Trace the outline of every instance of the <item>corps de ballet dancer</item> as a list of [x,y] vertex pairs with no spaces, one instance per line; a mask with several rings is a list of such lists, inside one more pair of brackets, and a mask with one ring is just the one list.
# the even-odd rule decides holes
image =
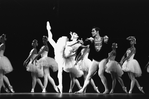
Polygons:
[[136,84],[139,90],[143,93],[144,93],[143,88],[144,87],[141,87],[139,83],[136,78],[136,77],[140,77],[142,75],[142,71],[138,62],[135,58],[134,60],[134,57],[136,53],[136,49],[134,45],[136,44],[136,39],[134,36],[130,36],[125,39],[130,40],[130,48],[128,48],[126,52],[122,58],[120,62],[121,65],[122,63],[122,70],[128,73],[128,75],[131,81],[130,87],[129,94],[131,94],[135,84]]
[[[68,46],[72,47],[73,48],[69,51],[68,51],[69,53],[72,49],[73,50],[72,52],[75,51],[75,56],[72,61],[74,61],[71,63],[73,63],[71,68],[68,68],[70,75],[71,81],[70,86],[69,93],[71,93],[75,84],[77,85],[79,89],[83,88],[81,87],[79,81],[76,79],[82,76],[85,78],[83,79],[85,79],[88,72],[88,69],[91,63],[91,60],[88,59],[88,54],[86,53],[90,52],[87,50],[90,49],[86,46],[82,45],[83,43],[83,41],[82,40],[78,40],[78,36],[79,38],[78,34],[74,33],[76,32],[72,33],[71,31],[71,40],[73,40],[66,43],[75,42],[70,44],[72,45],[69,45],[65,44],[68,45],[64,48],[66,49],[64,52],[68,49],[66,48],[70,48]],[[93,79],[91,79],[91,84],[93,87],[95,91],[99,93],[98,87],[96,87],[96,86]],[[70,53],[68,56],[67,58],[70,58],[69,55],[71,55]],[[79,48],[81,47],[81,50]],[[78,53],[78,54],[77,56],[77,51]],[[83,91],[86,92],[86,91],[87,90]],[[79,51],[77,50],[79,50],[81,51]],[[80,54],[81,53],[83,54]],[[75,58],[75,61],[74,59]]]
[[108,55],[108,59],[107,57],[108,63],[106,65],[106,71],[105,69],[106,72],[111,74],[112,82],[112,88],[110,92],[111,93],[113,93],[115,88],[116,82],[116,80],[118,80],[120,84],[121,85],[123,90],[127,93],[127,90],[125,86],[124,87],[124,83],[122,79],[121,80],[121,75],[122,77],[123,73],[122,69],[120,65],[116,60],[115,62],[116,54],[116,48],[118,47],[117,44],[118,43],[112,43],[112,50]]
[[38,59],[36,64],[40,66],[43,66],[44,78],[44,87],[42,92],[46,92],[47,85],[48,83],[48,79],[53,86],[56,92],[59,92],[58,88],[55,83],[54,79],[50,76],[50,73],[49,68],[50,68],[54,71],[52,72],[56,72],[58,69],[58,65],[56,61],[51,57],[48,56],[49,48],[47,42],[48,44],[48,37],[47,36],[43,36],[42,39],[44,45],[40,48],[40,50],[34,60],[38,58],[40,55],[41,57],[39,60]]
[[[100,77],[105,89],[105,91],[103,93],[105,94],[109,92],[107,84],[107,81],[104,75],[105,67],[105,66],[107,62],[106,55],[105,51],[107,50],[103,49],[105,45],[103,45],[108,42],[108,38],[107,36],[101,37],[99,33],[100,29],[101,28],[95,27],[93,28],[92,29],[92,33],[91,31],[92,37],[88,38],[84,43],[84,45],[89,45],[90,49],[89,57],[92,61],[92,63],[90,67],[89,65],[89,69],[86,79],[85,79],[83,87],[78,91],[75,93],[83,93],[85,90],[87,86],[90,82],[93,75],[94,76],[96,73],[97,71],[99,76]],[[104,41],[105,43],[103,43]]]
[[30,72],[31,72],[32,80],[32,87],[31,92],[35,92],[34,91],[36,84],[36,83],[40,83],[39,84],[41,87],[43,91],[44,87],[40,79],[41,78],[44,76],[43,69],[43,67],[36,64],[36,60],[37,61],[36,59],[33,63],[33,60],[37,55],[38,52],[37,51],[38,42],[35,38],[32,42],[32,47],[33,47],[29,54],[29,55],[25,61],[23,62],[25,63],[23,63],[26,68],[27,71]]
[[[10,92],[14,93],[14,91],[12,85],[11,85],[9,80],[7,76],[5,75],[13,71],[13,68],[11,63],[7,57],[5,56],[4,55],[5,49],[6,43],[5,45],[6,38],[6,34],[2,34],[0,37],[0,43],[1,41],[0,50],[0,93],[1,91],[2,85],[4,87],[6,92]],[[5,81],[9,88],[9,91],[4,84],[4,80]]]

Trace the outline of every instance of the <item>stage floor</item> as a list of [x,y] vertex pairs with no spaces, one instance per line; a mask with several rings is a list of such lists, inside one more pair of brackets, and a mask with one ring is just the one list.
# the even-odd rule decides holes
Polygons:
[[93,99],[91,98],[107,99],[133,99],[131,98],[136,99],[149,99],[149,95],[148,94],[134,93],[132,94],[120,93],[106,94],[92,93],[77,94],[73,93],[61,93],[63,94],[57,93],[0,93],[0,99],[13,99],[11,98],[16,99],[27,99],[32,98],[30,99],[37,98],[35,99],[43,98],[41,99],[47,98],[51,99],[51,98],[55,99],[56,98],[73,98],[77,99],[82,98],[88,98]]

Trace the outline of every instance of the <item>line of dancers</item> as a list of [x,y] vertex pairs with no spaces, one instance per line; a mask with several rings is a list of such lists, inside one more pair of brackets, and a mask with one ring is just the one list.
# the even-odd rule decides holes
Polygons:
[[[100,35],[100,28],[96,27],[93,27],[91,32],[92,36],[83,41],[78,39],[79,38],[78,34],[74,32],[70,32],[71,37],[70,40],[67,36],[63,36],[61,37],[56,41],[54,41],[53,36],[51,32],[51,27],[49,22],[47,22],[47,27],[48,36],[44,36],[42,37],[43,45],[40,49],[41,50],[37,51],[38,42],[35,38],[31,43],[32,43],[32,48],[27,58],[24,62],[23,64],[26,68],[26,71],[31,72],[32,81],[32,85],[31,92],[35,92],[35,87],[37,82],[41,86],[42,92],[46,92],[47,84],[48,86],[48,81],[50,82],[57,93],[63,93],[63,71],[69,73],[70,77],[70,82],[69,93],[72,93],[74,85],[76,84],[79,90],[74,93],[85,93],[89,84],[90,84],[94,87],[95,92],[100,93],[100,92],[93,79],[93,77],[97,72],[101,81],[104,86],[105,91],[101,93],[105,94],[110,93],[114,93],[116,82],[118,80],[124,92],[127,93],[131,94],[133,90],[135,84],[136,84],[139,90],[143,93],[145,93],[136,78],[137,77],[141,77],[142,73],[140,66],[138,62],[134,57],[136,52],[136,49],[134,45],[136,44],[136,39],[134,36],[130,36],[126,38],[126,39],[130,41],[130,48],[128,48],[126,52],[123,56],[120,62],[115,61],[116,55],[116,50],[118,46],[117,43],[112,43],[111,49],[113,50],[109,53],[108,54],[108,58],[107,56],[106,47],[109,39],[107,35],[102,37]],[[0,50],[0,92],[2,87],[4,88],[6,92],[14,92],[13,88],[5,74],[9,73],[13,71],[13,68],[9,60],[6,56],[4,56],[6,36],[7,35],[3,34],[0,37],[0,43],[1,41]],[[127,92],[127,89],[121,77],[125,73],[123,72],[127,72],[130,79],[131,80],[130,87],[129,91]],[[104,72],[106,72],[110,74],[112,79],[112,86],[111,90],[109,90],[106,77],[104,76]],[[57,72],[58,84],[59,85],[56,85],[54,80],[50,75],[50,70],[49,72],[50,67],[54,71],[52,72]],[[54,50],[54,58],[48,56],[49,48],[48,49],[48,44],[49,42],[52,46]],[[78,79],[83,76],[84,78],[84,83],[82,87]],[[4,81],[8,84],[9,89],[5,86]],[[147,65],[147,72],[149,72],[149,65]],[[42,83],[41,79],[39,78],[44,78],[44,82]]]

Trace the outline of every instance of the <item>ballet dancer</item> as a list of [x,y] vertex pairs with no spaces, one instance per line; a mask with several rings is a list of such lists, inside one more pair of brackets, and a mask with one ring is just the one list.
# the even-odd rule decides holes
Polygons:
[[130,40],[130,48],[128,48],[126,52],[122,58],[120,62],[120,64],[124,64],[122,66],[122,70],[128,73],[129,79],[130,77],[131,83],[129,93],[130,94],[131,94],[135,84],[136,84],[139,90],[143,93],[144,93],[143,88],[144,87],[141,87],[139,83],[136,78],[136,77],[140,77],[142,75],[142,71],[138,62],[135,58],[134,60],[134,57],[136,53],[136,49],[134,45],[136,44],[136,39],[134,36],[130,36],[125,39]]
[[48,56],[49,48],[47,44],[48,40],[47,36],[43,36],[42,38],[43,42],[44,45],[40,48],[40,50],[34,60],[35,60],[36,58],[37,60],[40,55],[41,57],[39,60],[38,59],[36,64],[40,66],[43,66],[44,78],[44,87],[42,92],[46,92],[47,85],[48,83],[48,79],[50,82],[53,86],[56,92],[60,92],[59,91],[56,85],[54,80],[50,75],[49,67],[50,68],[54,71],[52,72],[56,72],[58,69],[58,65],[56,61],[52,58]]
[[6,38],[6,34],[2,34],[0,37],[0,43],[1,41],[0,50],[0,93],[1,91],[2,86],[5,88],[6,92],[9,92],[5,85],[4,86],[4,81],[5,81],[9,88],[9,89],[13,94],[14,92],[12,85],[11,85],[9,80],[6,76],[5,74],[7,74],[13,71],[13,68],[10,61],[9,60],[6,56],[4,56],[5,49],[6,43],[5,45]]
[[112,82],[112,88],[110,92],[111,93],[113,93],[115,88],[116,82],[116,80],[118,80],[122,87],[125,92],[127,93],[127,90],[125,86],[124,87],[124,83],[122,79],[121,80],[121,75],[122,77],[123,73],[122,69],[120,65],[116,60],[115,62],[116,54],[117,43],[112,43],[112,50],[108,55],[108,59],[107,57],[108,63],[106,65],[106,71],[105,69],[106,72],[111,74]]
[[37,61],[36,59],[33,63],[33,59],[37,56],[37,50],[38,42],[35,38],[32,42],[32,47],[33,47],[31,51],[30,52],[29,56],[27,58],[24,62],[25,63],[23,63],[26,68],[27,71],[31,72],[32,80],[32,87],[31,92],[35,92],[34,91],[36,84],[37,83],[39,83],[40,87],[41,85],[42,91],[44,87],[39,77],[43,77],[44,75],[43,71],[43,67],[36,64],[36,60]]
[[[74,86],[76,84],[80,90],[82,87],[81,88],[80,84],[77,78],[80,78],[82,75],[84,78],[85,79],[88,72],[88,67],[91,62],[88,58],[88,56],[86,56],[88,52],[88,47],[85,47],[83,44],[82,46],[83,42],[82,40],[78,40],[79,37],[77,33],[74,32],[73,34],[72,32],[70,33],[71,37],[71,41],[67,42],[66,46],[65,46],[64,56],[66,54],[65,52],[66,52],[69,53],[70,51],[70,54],[67,54],[66,63],[67,65],[67,62],[71,62],[73,64],[69,65],[68,63],[68,65],[73,67],[67,68],[67,71],[65,69],[64,71],[69,72],[71,81],[70,86],[69,93],[71,93]],[[91,85],[93,85],[94,90],[97,92],[99,92],[98,89],[95,84],[92,78],[91,80]],[[78,55],[77,57],[77,52],[83,53],[84,54],[80,54],[83,56]],[[71,51],[73,53],[75,53],[74,57],[71,56]],[[72,50],[70,50],[67,52],[67,49],[70,49]],[[81,50],[79,49],[80,47],[81,49]],[[79,58],[82,57],[81,59]],[[77,60],[78,62],[75,61]],[[72,48],[69,48],[70,47]],[[81,51],[78,51],[79,50]],[[81,57],[78,57],[79,56]],[[80,59],[77,59],[78,58]],[[79,64],[76,64],[77,63]]]
[[101,28],[96,27],[92,28],[92,37],[88,38],[84,43],[84,45],[90,45],[90,50],[89,57],[92,61],[92,66],[89,67],[88,75],[87,76],[84,82],[84,84],[82,88],[83,89],[81,89],[75,93],[83,93],[89,83],[90,83],[92,76],[94,76],[98,70],[98,74],[101,79],[102,82],[104,86],[105,90],[103,93],[105,94],[108,93],[109,89],[108,91],[107,81],[104,75],[105,68],[106,62],[107,64],[106,54],[104,54],[106,50],[103,49],[103,45],[105,46],[103,42],[107,43],[108,42],[108,38],[107,36],[101,37],[99,33],[100,29]]

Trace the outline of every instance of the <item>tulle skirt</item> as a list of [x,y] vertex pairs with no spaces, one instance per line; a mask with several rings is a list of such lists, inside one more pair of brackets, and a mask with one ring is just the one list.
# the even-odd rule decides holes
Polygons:
[[130,59],[132,60],[125,61],[122,66],[122,70],[126,72],[130,72],[134,73],[136,77],[138,77],[142,75],[142,72],[139,64],[137,60],[135,59]]
[[27,71],[34,73],[39,77],[43,77],[44,75],[43,71],[43,67],[35,65],[35,63],[33,63],[30,61],[27,66],[27,68],[26,66]]
[[13,71],[13,68],[10,61],[9,60],[6,56],[0,56],[0,70],[3,70],[5,74],[9,73]]
[[109,61],[106,65],[106,70],[104,70],[108,73],[115,72],[118,76],[122,76],[123,74],[123,72],[121,66],[117,63],[119,62],[113,61]]
[[37,63],[38,65],[43,66],[49,68],[51,68],[55,73],[58,69],[58,63],[55,61],[56,60],[50,57],[43,57],[41,58],[37,61]]

